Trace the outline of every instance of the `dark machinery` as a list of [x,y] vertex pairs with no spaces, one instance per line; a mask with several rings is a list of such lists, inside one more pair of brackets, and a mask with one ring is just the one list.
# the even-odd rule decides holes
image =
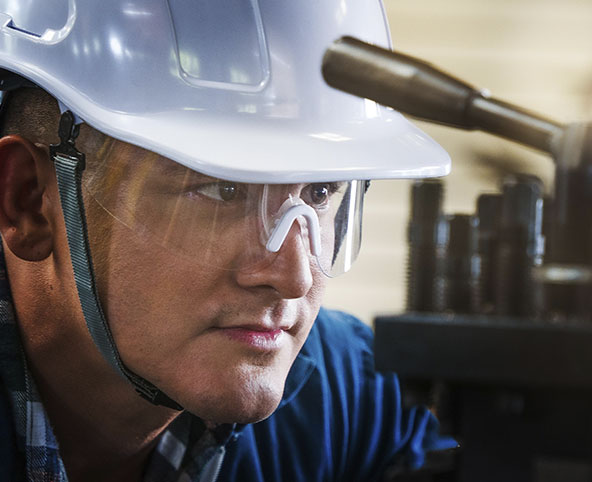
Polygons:
[[445,430],[457,437],[462,447],[446,461],[438,460],[418,474],[401,474],[394,480],[485,482],[592,482],[592,124],[563,125],[492,97],[420,60],[373,46],[352,38],[342,38],[329,47],[322,66],[326,81],[336,88],[371,99],[421,119],[467,130],[479,129],[548,153],[556,164],[554,195],[545,199],[540,180],[525,175],[505,178],[498,193],[482,194],[477,201],[474,215],[451,215],[442,212],[443,184],[439,181],[426,181],[413,184],[410,222],[408,228],[409,250],[407,313],[376,318],[376,369],[398,371],[412,401],[425,401],[437,412]]

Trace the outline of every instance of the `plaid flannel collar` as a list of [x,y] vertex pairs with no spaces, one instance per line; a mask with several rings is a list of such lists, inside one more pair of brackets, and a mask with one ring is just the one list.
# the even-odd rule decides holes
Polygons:
[[[26,480],[33,482],[64,482],[68,480],[55,436],[29,369],[21,342],[13,307],[7,275],[2,244],[0,238],[0,376],[11,401],[17,441],[17,449],[20,455],[25,461]],[[201,473],[207,471],[208,462],[215,456],[230,438],[238,436],[233,426],[220,426],[214,431],[204,430],[202,422],[196,417],[184,411],[164,431],[145,471],[143,482],[169,482],[198,480]]]

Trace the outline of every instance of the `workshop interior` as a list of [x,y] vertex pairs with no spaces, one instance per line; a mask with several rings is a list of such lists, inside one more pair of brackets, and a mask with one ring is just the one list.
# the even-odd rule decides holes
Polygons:
[[[327,51],[323,65],[324,79],[335,88],[387,105],[416,120],[452,154],[453,172],[449,178],[372,185],[366,205],[366,230],[383,230],[383,245],[366,244],[354,273],[333,284],[328,303],[350,310],[375,327],[376,369],[398,372],[407,404],[425,403],[439,416],[443,432],[455,436],[460,448],[432,456],[421,471],[390,473],[388,481],[453,481],[592,482],[592,222],[592,3],[583,1],[449,1],[444,9],[435,1],[385,1],[393,38],[393,52],[350,38],[339,39]],[[343,306],[347,299],[362,299],[363,306]]]

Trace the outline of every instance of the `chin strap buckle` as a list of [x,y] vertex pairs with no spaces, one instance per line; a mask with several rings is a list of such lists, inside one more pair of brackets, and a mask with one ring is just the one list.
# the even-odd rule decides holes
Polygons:
[[82,171],[85,169],[85,155],[79,151],[75,146],[75,141],[80,133],[80,124],[76,124],[76,119],[74,115],[71,111],[67,111],[62,114],[59,125],[58,132],[60,139],[60,144],[55,144],[50,146],[50,152],[51,158],[55,161],[58,156],[65,157],[72,161],[75,161],[77,165],[77,170]]

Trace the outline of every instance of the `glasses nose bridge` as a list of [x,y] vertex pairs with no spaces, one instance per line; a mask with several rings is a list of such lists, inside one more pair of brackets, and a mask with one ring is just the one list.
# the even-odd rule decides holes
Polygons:
[[304,203],[300,203],[292,206],[282,215],[273,229],[269,238],[266,244],[266,249],[271,252],[275,253],[279,251],[287,238],[292,227],[295,222],[300,219],[304,219],[308,234],[311,254],[317,257],[321,255],[322,250],[321,245],[320,226],[318,216],[315,210],[310,206]]

